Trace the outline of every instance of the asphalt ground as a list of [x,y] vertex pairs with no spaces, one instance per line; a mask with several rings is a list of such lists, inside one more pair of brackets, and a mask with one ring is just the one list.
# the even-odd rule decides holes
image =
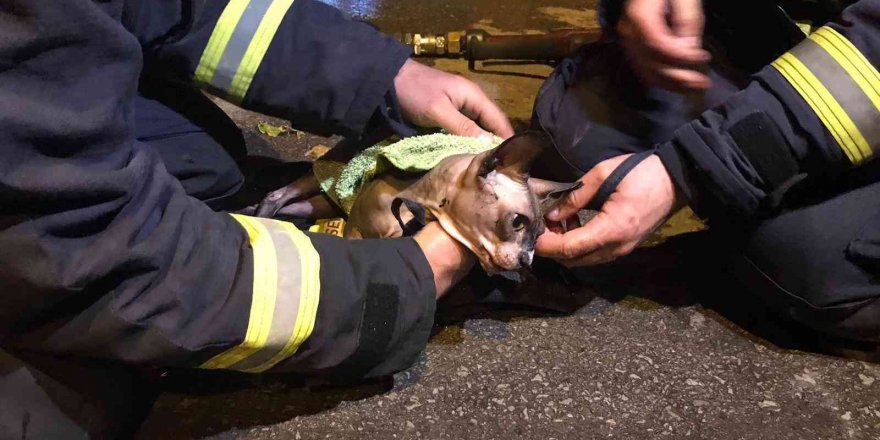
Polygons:
[[[582,273],[580,282],[570,282],[546,272],[516,289],[490,292],[493,281],[477,276],[460,286],[440,307],[437,328],[420,360],[410,369],[391,378],[345,387],[310,386],[299,378],[282,376],[245,376],[203,373],[173,376],[140,433],[140,438],[293,439],[500,439],[679,438],[720,439],[880,439],[880,365],[824,354],[818,337],[782,321],[761,307],[759,300],[727,278],[699,221],[686,211],[675,216],[644,248],[612,265]],[[595,27],[594,1],[436,1],[329,1],[387,32],[433,32],[477,27],[493,32],[534,32],[563,27]],[[476,80],[504,109],[519,128],[529,119],[534,95],[550,68],[537,65],[480,65],[471,73],[463,60],[435,60],[427,63]],[[256,130],[262,120],[281,125],[281,121],[222,105],[243,130],[256,166],[313,159],[339,139],[292,134],[271,138]]]

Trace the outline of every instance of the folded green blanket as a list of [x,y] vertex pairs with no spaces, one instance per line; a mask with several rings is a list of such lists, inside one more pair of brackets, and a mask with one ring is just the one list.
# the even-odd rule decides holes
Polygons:
[[497,137],[481,139],[439,133],[427,135],[410,137],[401,140],[387,141],[366,149],[359,153],[346,163],[327,158],[318,159],[313,166],[314,173],[325,193],[348,214],[361,188],[374,177],[390,169],[395,169],[406,172],[427,172],[447,157],[458,154],[476,154],[495,147],[503,141]]

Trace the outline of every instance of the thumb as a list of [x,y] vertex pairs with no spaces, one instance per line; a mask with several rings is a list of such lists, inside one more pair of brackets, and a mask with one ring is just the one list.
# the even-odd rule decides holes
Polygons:
[[[692,64],[701,65],[707,62],[711,56],[708,52],[701,48],[701,41],[703,17],[700,0],[671,0],[671,20],[666,19],[667,15],[661,10],[656,10],[656,4],[652,3],[652,8],[634,9],[630,12],[630,19],[638,31],[632,38],[639,38],[635,44],[648,50],[652,58],[667,64]],[[666,2],[658,2],[665,6]]]
[[581,179],[585,184],[579,188],[570,192],[557,203],[546,216],[548,220],[558,222],[577,214],[577,212],[586,206],[595,195],[602,182],[598,179],[590,177],[592,171]]
[[434,122],[442,128],[455,135],[472,137],[491,136],[484,130],[474,121],[463,114],[450,103],[443,106],[434,114]]
[[607,177],[616,167],[626,159],[630,155],[622,155],[604,161],[595,166],[581,178],[582,186],[579,188],[570,192],[564,197],[550,210],[546,216],[547,220],[558,222],[577,214],[582,209],[592,200]]
[[579,259],[606,247],[606,243],[612,243],[614,232],[613,224],[607,215],[600,213],[584,225],[570,231],[562,233],[548,231],[538,237],[535,250],[538,255],[559,260],[568,260]]

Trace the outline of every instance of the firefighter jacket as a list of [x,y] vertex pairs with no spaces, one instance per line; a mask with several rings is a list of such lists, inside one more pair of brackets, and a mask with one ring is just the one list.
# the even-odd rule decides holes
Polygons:
[[0,342],[4,347],[63,356],[100,358],[147,365],[235,370],[244,372],[285,371],[344,378],[384,375],[407,367],[422,350],[432,328],[436,294],[432,271],[419,247],[410,239],[349,241],[305,233],[284,222],[216,212],[186,194],[152,150],[134,139],[132,103],[140,82],[155,78],[192,83],[246,108],[290,119],[298,129],[355,136],[383,117],[394,123],[393,77],[410,54],[406,47],[314,0],[147,1],[143,0],[10,0],[0,7],[0,272]]
[[[880,178],[871,163],[880,148],[880,72],[880,0],[860,0],[851,4],[826,23],[820,23],[807,35],[757,68],[739,91],[730,95],[724,102],[704,112],[697,118],[677,128],[669,139],[657,144],[659,156],[697,212],[713,220],[754,218],[777,207],[785,194],[794,188],[805,188],[814,192],[841,176],[859,174],[870,183]],[[746,2],[707,1],[707,12],[715,4],[725,5],[747,15],[752,13],[749,5],[767,1],[755,0]],[[621,2],[607,1],[604,5],[607,26],[619,15]],[[768,52],[752,44],[751,52]],[[778,45],[778,41],[767,40],[766,46]]]

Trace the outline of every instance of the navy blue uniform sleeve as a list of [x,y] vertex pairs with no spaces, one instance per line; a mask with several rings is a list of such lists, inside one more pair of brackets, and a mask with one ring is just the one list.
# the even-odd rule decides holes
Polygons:
[[0,345],[18,350],[75,357],[92,357],[159,366],[194,367],[255,372],[278,370],[356,377],[385,374],[407,367],[421,351],[431,330],[436,293],[431,268],[413,239],[354,242],[314,236],[297,230],[289,223],[214,212],[198,200],[187,195],[177,180],[167,172],[157,152],[132,138],[132,108],[141,66],[141,45],[120,23],[119,3],[72,0],[41,2],[22,0],[0,10],[0,111],[0,207]]
[[191,0],[166,1],[126,0],[123,18],[124,25],[136,35],[145,50],[145,76],[194,82],[210,92],[248,109],[288,119],[295,128],[323,135],[335,134],[358,136],[389,123],[399,131],[408,129],[402,120],[393,91],[393,78],[411,54],[411,49],[393,39],[383,35],[367,24],[349,19],[336,9],[316,0],[236,0],[207,2]]
[[869,162],[880,147],[877,123],[880,119],[880,31],[880,0],[863,0],[846,9],[838,20],[816,31],[801,43],[755,75],[748,86],[720,106],[706,112],[698,119],[678,129],[672,140],[659,146],[659,153],[665,165],[698,212],[710,218],[731,215],[741,218],[749,218],[775,206],[786,190],[801,181],[822,182]]

